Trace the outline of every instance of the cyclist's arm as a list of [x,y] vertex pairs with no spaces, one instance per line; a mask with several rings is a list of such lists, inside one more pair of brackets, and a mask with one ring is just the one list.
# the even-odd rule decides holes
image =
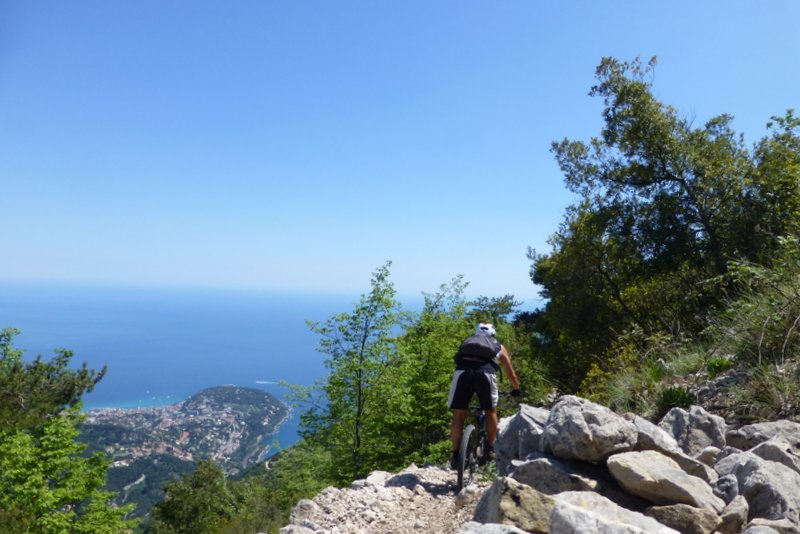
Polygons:
[[520,386],[518,378],[513,368],[510,357],[506,348],[501,343],[500,362],[504,369],[508,377],[511,382],[513,389],[518,390],[520,389]]

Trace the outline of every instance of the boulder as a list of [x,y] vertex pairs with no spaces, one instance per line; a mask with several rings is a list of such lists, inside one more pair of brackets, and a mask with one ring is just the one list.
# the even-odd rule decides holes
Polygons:
[[714,464],[714,468],[721,478],[731,475],[735,476],[733,472],[737,465],[751,458],[760,458],[748,451],[742,452],[734,449],[739,452],[733,452],[725,455],[726,451],[719,455],[717,462]]
[[755,524],[756,525],[748,525],[746,529],[744,530],[743,534],[780,534],[778,531],[768,526]]
[[675,439],[682,450],[690,456],[699,455],[707,446],[713,446],[722,449],[726,444],[725,438],[726,424],[723,418],[709,413],[701,407],[692,405],[688,411],[678,408],[672,408],[661,421],[658,426],[665,430]]
[[681,452],[674,452],[665,455],[673,459],[683,471],[690,475],[700,478],[709,484],[714,484],[719,477],[715,470],[704,462],[698,459],[693,458]]
[[592,492],[565,492],[557,496],[558,501],[552,511],[550,518],[550,534],[559,534],[592,533],[616,534],[677,534],[678,532],[645,515],[622,508],[604,497]]
[[529,532],[540,534],[547,534],[549,530],[549,516],[556,502],[554,497],[544,494],[526,485],[506,477],[497,477],[490,488],[486,492],[477,507],[474,520],[483,523],[489,523],[510,524]]
[[636,444],[638,434],[635,426],[606,407],[578,397],[568,395],[561,397],[551,411],[541,438],[542,452],[551,452],[554,456],[565,459],[575,459],[587,462],[597,463],[605,461],[611,454],[632,450]]
[[728,431],[726,437],[727,443],[732,446],[742,450],[748,450],[763,442],[779,434],[790,443],[800,443],[800,423],[797,423],[785,420],[778,421],[757,423],[740,427],[739,429]]
[[632,413],[624,414],[624,418],[632,423],[635,427],[637,431],[637,441],[636,450],[655,450],[661,452],[679,450],[678,444],[674,437],[666,431],[657,425],[642,417]]
[[635,450],[639,451],[646,450],[652,450],[657,451],[675,460],[682,469],[689,474],[701,478],[710,484],[716,481],[718,476],[713,469],[698,459],[693,458],[684,453],[673,436],[660,427],[645,419],[634,414],[626,414],[625,418],[635,425],[638,434],[637,443]]
[[764,534],[768,533],[789,534],[796,534],[800,533],[800,529],[795,525],[786,519],[776,520],[771,520],[760,518],[755,518],[747,526],[745,532],[748,533]]
[[726,507],[723,511],[720,517],[721,521],[716,530],[721,534],[736,534],[740,532],[747,521],[749,511],[749,507],[745,498],[739,495],[734,498]]
[[726,458],[730,456],[735,454],[739,454],[746,451],[730,446],[727,446],[721,450],[716,456],[713,464],[710,464],[715,467],[717,463]]
[[721,521],[719,516],[714,512],[708,509],[698,508],[683,504],[677,504],[668,506],[656,506],[648,508],[645,512],[645,514],[657,520],[658,522],[670,527],[684,534],[710,534],[716,531]]
[[697,460],[708,466],[713,466],[722,450],[717,447],[710,446],[703,449],[697,456]]
[[712,485],[712,492],[726,503],[730,503],[739,495],[738,480],[734,474],[728,474],[721,477]]
[[710,509],[717,513],[721,512],[725,506],[724,502],[713,494],[711,487],[703,480],[685,473],[675,461],[655,451],[625,452],[612,456],[607,462],[610,472],[623,488],[636,495],[660,505],[683,504]]
[[497,457],[498,472],[502,475],[508,474],[512,470],[511,461],[525,459],[529,454],[540,451],[540,438],[550,413],[549,410],[522,404],[514,416],[503,419],[499,425],[497,438],[495,444],[495,450]]
[[619,505],[632,510],[640,511],[645,509],[650,503],[634,496],[622,490],[604,465],[584,463],[576,461],[562,460],[538,452],[538,455],[526,461],[515,461],[513,470],[509,476],[519,482],[526,484],[543,493],[553,495],[568,491],[594,491],[604,496]]
[[794,526],[800,526],[800,474],[782,464],[763,459],[751,453],[743,453],[726,458],[723,462],[735,460],[733,464],[726,467],[738,480],[739,493],[747,500],[749,507],[749,517],[776,520],[788,519]]
[[509,476],[519,482],[532,487],[538,491],[549,495],[553,495],[567,491],[595,491],[599,483],[595,476],[580,468],[576,463],[558,459],[547,455],[543,455],[524,461],[513,461],[513,470]]
[[744,530],[743,534],[780,534],[778,531],[768,526],[761,525],[755,524],[757,525],[750,525]]
[[783,435],[778,434],[752,448],[750,452],[764,459],[780,463],[800,474],[800,442],[790,443]]

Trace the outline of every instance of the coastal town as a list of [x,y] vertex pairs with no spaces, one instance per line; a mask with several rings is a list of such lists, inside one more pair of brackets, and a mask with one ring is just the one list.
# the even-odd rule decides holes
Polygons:
[[203,390],[184,401],[170,406],[132,409],[110,408],[89,410],[83,426],[84,437],[92,451],[103,451],[113,458],[112,468],[127,467],[140,460],[165,456],[191,462],[201,459],[210,459],[230,474],[235,474],[253,465],[266,456],[270,448],[269,436],[274,434],[289,415],[287,407],[273,396],[263,390],[226,385]]

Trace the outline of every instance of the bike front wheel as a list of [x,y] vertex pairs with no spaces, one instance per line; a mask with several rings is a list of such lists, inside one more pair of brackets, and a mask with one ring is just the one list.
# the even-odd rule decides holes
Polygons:
[[460,492],[462,488],[472,482],[477,465],[476,449],[477,447],[478,433],[474,425],[468,425],[464,430],[460,444],[459,455],[457,470],[457,476],[456,493]]

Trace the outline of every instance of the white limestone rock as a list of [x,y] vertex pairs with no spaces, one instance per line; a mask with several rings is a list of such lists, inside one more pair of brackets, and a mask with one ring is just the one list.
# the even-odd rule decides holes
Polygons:
[[729,445],[742,450],[748,450],[759,444],[764,442],[777,435],[780,435],[790,443],[795,444],[800,443],[800,423],[784,420],[778,420],[779,421],[764,422],[748,425],[727,432],[726,439]]
[[498,472],[502,475],[506,475],[512,470],[511,461],[525,459],[529,454],[541,451],[540,441],[544,426],[550,414],[549,410],[522,404],[519,409],[518,413],[508,418],[503,418],[499,425],[495,448],[497,459]]
[[707,508],[719,513],[724,509],[725,503],[713,494],[711,487],[702,479],[689,475],[682,470],[675,461],[655,451],[624,452],[613,456],[607,462],[610,472],[623,488],[632,493],[656,504],[666,505],[682,503],[701,508]]
[[557,457],[565,459],[575,459],[587,462],[598,463],[605,461],[608,457],[616,453],[633,450],[637,442],[638,433],[634,425],[607,408],[582,398],[568,395],[561,398],[551,410],[541,439],[543,452],[550,452]]
[[727,426],[723,418],[709,413],[701,407],[692,405],[688,411],[678,408],[672,408],[661,421],[658,426],[666,431],[675,438],[680,448],[688,455],[693,457],[700,454],[707,447],[712,446],[722,449],[726,444],[725,435],[727,430]]
[[558,502],[553,509],[550,518],[550,534],[588,534],[592,533],[611,534],[678,534],[678,531],[661,524],[654,519],[639,513],[630,511],[593,492],[565,492],[557,496]]

